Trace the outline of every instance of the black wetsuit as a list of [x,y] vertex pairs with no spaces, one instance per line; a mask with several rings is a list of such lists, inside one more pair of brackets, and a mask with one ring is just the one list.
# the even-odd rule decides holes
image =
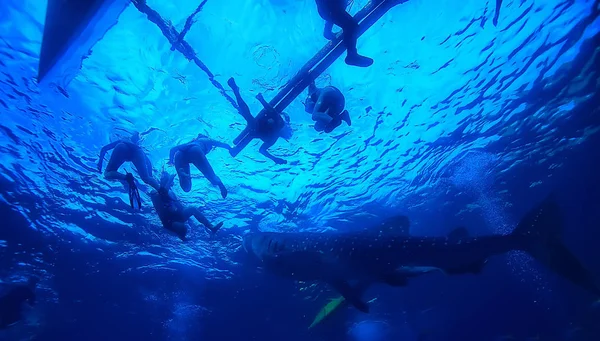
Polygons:
[[346,0],[316,0],[317,7],[319,15],[325,20],[334,24],[342,28],[343,32],[343,40],[349,54],[357,55],[357,34],[358,24],[354,18],[350,14],[346,12]]
[[0,329],[4,329],[21,320],[22,318],[22,306],[27,300],[32,306],[35,302],[35,295],[33,291],[29,286],[24,285],[20,285],[13,288],[5,295],[0,298]]
[[174,199],[167,189],[161,188],[161,190],[157,192],[152,193],[152,197],[154,205],[160,220],[165,228],[171,230],[173,223],[185,223],[187,220],[183,211],[184,210],[182,204],[178,200]]
[[328,114],[332,119],[328,124],[324,126],[323,131],[327,133],[331,132],[342,124],[342,119],[341,114],[345,107],[345,98],[339,89],[335,87],[331,86],[326,87],[313,92],[310,96],[311,100],[316,104],[320,96],[323,91],[328,91],[329,96],[325,96],[325,100],[324,102],[327,107],[330,108]]
[[[264,110],[263,113],[258,115],[255,120],[256,123],[254,135],[262,140],[266,140],[278,134],[281,129],[286,125],[281,115],[274,110]],[[271,120],[271,122],[268,121]]]

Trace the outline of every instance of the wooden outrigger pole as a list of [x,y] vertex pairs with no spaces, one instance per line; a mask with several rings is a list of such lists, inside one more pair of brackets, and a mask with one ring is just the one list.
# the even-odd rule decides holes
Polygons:
[[[308,61],[287,83],[274,97],[269,103],[271,107],[280,112],[284,111],[296,97],[300,95],[304,90],[311,83],[327,69],[336,60],[344,53],[345,49],[342,38],[344,34],[338,33],[335,39],[329,42]],[[407,2],[409,0],[371,0],[367,5],[356,14],[354,18],[358,21],[357,38],[361,36],[384,15],[392,8],[400,4]],[[253,139],[242,135],[248,135],[248,130],[246,129],[235,139],[239,141],[232,153],[234,157]],[[265,114],[266,109],[262,109],[255,117],[258,117]]]

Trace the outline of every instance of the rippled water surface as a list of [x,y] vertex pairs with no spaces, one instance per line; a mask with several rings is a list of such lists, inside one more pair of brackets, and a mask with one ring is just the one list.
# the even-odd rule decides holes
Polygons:
[[[180,264],[207,269],[207,277],[226,277],[232,275],[230,252],[239,246],[236,236],[258,220],[262,229],[297,230],[321,230],[340,227],[332,222],[359,221],[370,214],[383,215],[398,207],[426,213],[450,189],[483,191],[487,185],[476,169],[502,177],[521,164],[538,163],[551,170],[563,166],[551,155],[577,146],[597,130],[590,112],[579,110],[597,90],[598,3],[593,1],[504,1],[498,26],[491,25],[495,2],[476,0],[461,1],[413,0],[393,8],[359,40],[359,51],[375,58],[375,64],[368,69],[351,68],[338,59],[317,81],[318,85],[334,85],[343,91],[354,123],[328,135],[314,131],[309,115],[303,111],[304,93],[286,109],[292,119],[293,139],[278,142],[271,153],[288,160],[288,165],[275,165],[258,153],[258,144],[252,143],[234,159],[225,150],[215,150],[207,157],[231,193],[224,200],[203,176],[195,173],[191,193],[176,192],[187,203],[201,204],[212,221],[225,220],[224,238],[210,242],[199,228],[192,229],[192,242],[183,244],[163,231],[145,193],[142,199],[146,204],[140,214],[132,214],[121,185],[106,181],[95,169],[100,148],[126,131],[148,132],[142,142],[153,163],[155,174],[167,167],[168,149],[201,133],[230,144],[245,124],[232,105],[226,80],[234,75],[253,113],[261,109],[254,97],[259,91],[269,100],[326,42],[313,0],[254,0],[204,1],[185,38],[207,69],[203,70],[170,45],[158,26],[132,4],[121,15],[117,24],[95,45],[74,80],[63,91],[38,86],[35,80],[45,13],[44,1],[4,0],[0,6],[0,134],[1,180],[10,190],[2,193],[2,199],[21,211],[40,233],[54,236],[74,250],[88,246],[106,252],[107,257],[133,259],[134,271],[167,268]],[[179,32],[198,6],[197,2],[147,0],[147,4]],[[353,14],[366,3],[356,0],[350,8]],[[557,133],[559,127],[574,127],[568,134]],[[542,185],[544,177],[529,186]]]

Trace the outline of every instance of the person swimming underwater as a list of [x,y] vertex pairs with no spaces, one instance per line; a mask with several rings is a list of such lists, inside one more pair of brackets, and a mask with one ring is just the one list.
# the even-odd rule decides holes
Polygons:
[[190,164],[192,164],[214,185],[219,187],[222,197],[226,198],[227,194],[227,190],[219,177],[215,173],[206,156],[210,151],[216,147],[225,148],[223,149],[231,150],[230,146],[226,144],[209,138],[205,135],[199,134],[195,139],[188,143],[176,146],[170,150],[169,163],[175,165],[181,188],[186,192],[190,192],[192,185],[190,171]]
[[290,126],[290,118],[285,112],[279,112],[274,108],[259,93],[256,97],[265,108],[257,117],[253,117],[248,106],[242,98],[238,87],[233,78],[229,78],[228,84],[234,92],[239,108],[239,112],[247,122],[247,126],[244,130],[234,141],[235,146],[230,152],[232,156],[237,155],[253,138],[260,138],[263,142],[260,148],[259,152],[276,163],[284,165],[288,161],[271,155],[267,150],[276,143],[279,137],[289,140],[292,135],[292,130]]
[[127,184],[129,191],[129,197],[132,208],[141,207],[141,199],[133,176],[130,172],[120,173],[118,170],[124,162],[132,162],[140,176],[141,180],[155,189],[159,187],[158,182],[152,176],[152,163],[139,144],[140,140],[139,132],[134,132],[129,140],[122,139],[111,143],[105,146],[101,149],[100,156],[98,163],[98,171],[102,173],[102,165],[106,154],[109,150],[113,149],[109,162],[105,170],[104,175],[105,179],[110,180],[118,180]]
[[4,295],[0,297],[0,329],[5,329],[15,324],[23,319],[22,308],[24,303],[34,306],[36,297],[34,291],[39,279],[31,277],[27,284],[18,284],[13,287]]
[[314,127],[316,131],[323,131],[329,133],[339,126],[344,120],[350,127],[351,121],[348,111],[344,110],[345,104],[345,99],[340,90],[332,86],[328,86],[323,88],[317,88],[313,81],[308,88],[308,97],[305,106],[305,111],[312,115],[312,119],[316,122]]
[[150,196],[154,207],[162,223],[164,228],[172,232],[179,237],[182,241],[186,240],[188,230],[186,223],[193,215],[199,223],[204,225],[209,232],[213,234],[217,232],[222,227],[223,223],[219,223],[215,226],[204,216],[199,208],[195,207],[184,207],[171,190],[175,175],[168,174],[167,172],[163,172],[159,187],[155,190],[151,191]]
[[324,33],[324,38],[331,40],[335,37],[332,32],[333,24],[342,28],[343,32],[343,41],[347,50],[347,55],[345,59],[346,64],[361,67],[367,67],[373,64],[373,59],[361,55],[357,53],[358,25],[357,21],[346,11],[347,0],[316,0],[317,10],[322,19],[326,21]]

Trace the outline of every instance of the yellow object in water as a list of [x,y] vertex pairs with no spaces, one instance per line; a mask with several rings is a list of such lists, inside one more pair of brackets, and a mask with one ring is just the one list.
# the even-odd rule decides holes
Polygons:
[[[343,296],[333,299],[322,308],[317,315],[311,324],[308,328],[309,330],[318,324],[336,310],[345,300]],[[374,302],[378,298],[374,298],[366,303],[370,303]]]
[[333,299],[330,300],[319,312],[308,329],[310,329],[319,323],[333,312],[339,305],[345,301],[344,297],[340,295],[340,297]]

